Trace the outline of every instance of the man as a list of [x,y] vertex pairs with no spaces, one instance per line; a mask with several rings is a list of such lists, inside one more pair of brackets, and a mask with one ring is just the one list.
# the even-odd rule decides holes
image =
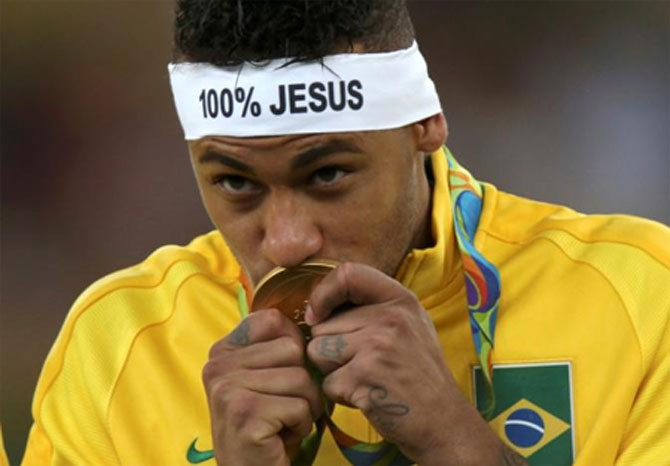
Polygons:
[[[518,198],[476,181],[444,148],[446,126],[440,105],[414,40],[410,20],[401,1],[349,1],[323,2],[179,2],[176,21],[177,64],[170,67],[172,88],[203,201],[217,230],[194,240],[189,246],[160,248],[140,265],[111,275],[89,288],[74,305],[42,372],[33,407],[34,423],[23,463],[126,464],[183,464],[217,460],[221,464],[288,464],[314,460],[315,464],[523,464],[526,460],[539,464],[658,464],[668,457],[670,367],[668,321],[670,314],[670,234],[665,227],[640,219],[580,215],[568,209]],[[246,295],[274,266],[293,267],[320,258],[341,263],[312,292],[305,317],[313,335],[307,346],[296,324],[275,309],[260,309],[240,319]],[[309,364],[325,375],[321,383],[312,378]]]

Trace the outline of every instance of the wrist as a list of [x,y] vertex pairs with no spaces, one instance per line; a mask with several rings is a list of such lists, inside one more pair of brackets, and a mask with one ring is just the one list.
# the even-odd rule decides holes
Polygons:
[[499,439],[495,438],[468,438],[470,439],[459,441],[453,441],[438,445],[433,445],[420,456],[416,458],[416,464],[422,466],[434,466],[448,464],[490,465],[509,464],[502,461],[502,452],[505,447]]
[[434,430],[430,440],[425,449],[418,455],[414,459],[418,465],[469,464],[508,464],[502,461],[502,453],[506,447],[491,428],[471,405],[467,404],[458,415],[448,417],[448,425],[439,430]]

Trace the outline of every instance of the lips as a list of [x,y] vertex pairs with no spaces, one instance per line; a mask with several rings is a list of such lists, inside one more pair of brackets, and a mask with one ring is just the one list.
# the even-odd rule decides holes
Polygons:
[[277,267],[264,276],[255,289],[251,308],[251,312],[262,309],[273,308],[277,309],[300,326],[305,326],[304,315],[307,303],[312,291],[323,278],[327,274],[337,266],[337,262],[331,260],[321,259],[319,260],[312,260],[290,268]]

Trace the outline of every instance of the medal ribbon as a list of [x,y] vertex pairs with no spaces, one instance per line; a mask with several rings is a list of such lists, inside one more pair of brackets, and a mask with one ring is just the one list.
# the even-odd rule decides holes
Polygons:
[[455,231],[464,269],[469,316],[474,344],[485,378],[489,399],[488,406],[481,412],[487,420],[493,412],[494,404],[492,356],[496,324],[500,298],[500,277],[497,268],[484,257],[474,246],[474,240],[480,217],[483,204],[483,190],[481,185],[465,168],[460,165],[446,147],[443,147],[447,160],[449,171],[449,185]]
[[[483,200],[483,190],[481,184],[464,168],[460,165],[446,147],[443,147],[448,165],[448,181],[452,207],[454,228],[464,268],[469,319],[475,348],[484,374],[489,395],[489,403],[482,413],[487,419],[494,408],[492,376],[492,354],[496,321],[500,298],[500,279],[498,270],[474,247],[474,240],[482,210]],[[291,465],[311,465],[315,458],[326,428],[330,430],[335,442],[343,455],[351,464],[364,466],[409,465],[414,463],[404,456],[395,445],[384,441],[373,443],[362,442],[352,437],[337,427],[330,417],[333,406],[332,402],[325,400],[326,411],[315,423],[316,428],[303,440],[299,452]],[[244,287],[240,285],[238,296],[240,313],[243,318],[249,313]],[[314,377],[320,380],[321,375],[312,373]]]

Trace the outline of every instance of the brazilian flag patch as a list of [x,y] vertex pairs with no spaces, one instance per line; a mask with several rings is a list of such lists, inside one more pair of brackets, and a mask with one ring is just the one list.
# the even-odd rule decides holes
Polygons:
[[[495,407],[489,423],[504,442],[527,459],[531,465],[571,465],[574,461],[574,441],[571,367],[569,362],[553,362],[549,363],[517,364],[501,364],[493,366],[493,383],[495,394]],[[473,368],[476,407],[481,411],[488,405],[488,395],[485,379],[480,367]]]

